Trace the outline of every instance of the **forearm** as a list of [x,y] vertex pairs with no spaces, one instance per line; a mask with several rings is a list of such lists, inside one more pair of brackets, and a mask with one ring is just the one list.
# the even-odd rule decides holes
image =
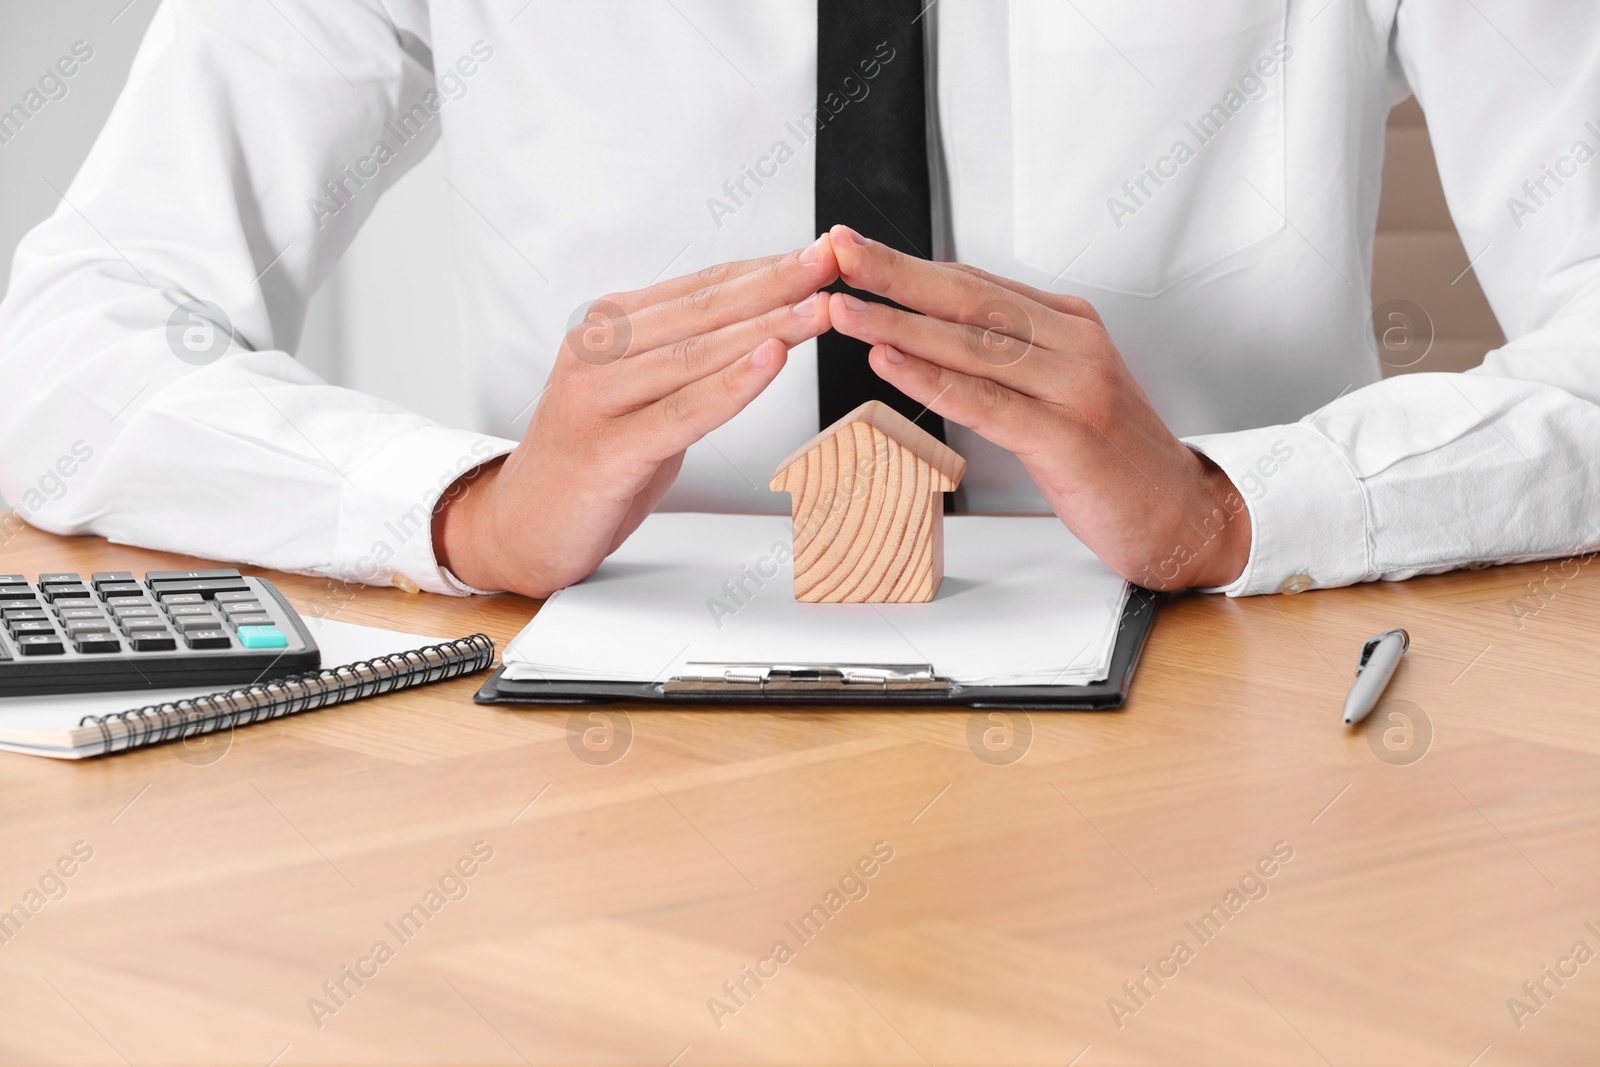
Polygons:
[[[126,343],[111,360],[124,370],[147,366],[154,384],[139,386],[137,373],[109,381],[94,357],[50,383],[31,382],[28,403],[6,420],[0,434],[0,490],[33,524],[57,533],[95,533],[123,542],[359,582],[408,584],[441,592],[458,592],[438,570],[428,532],[430,512],[459,476],[511,444],[442,427],[377,399],[322,383],[283,353],[246,353],[167,382],[157,373],[170,352],[132,352]],[[0,389],[10,395],[15,366],[0,362]],[[13,350],[26,366],[28,350]]]
[[1243,573],[1224,590],[1236,595],[1336,586],[1379,579],[1400,579],[1477,563],[1508,562],[1565,555],[1600,542],[1600,406],[1553,386],[1486,375],[1419,374],[1399,376],[1350,394],[1295,424],[1190,439],[1188,443],[1212,458],[1241,487],[1253,525],[1253,546]]
[[431,72],[397,45],[397,29],[378,0],[354,0],[316,9],[306,0],[267,5],[171,0],[159,10],[112,117],[54,215],[24,239],[0,317],[0,490],[40,527],[360,581],[392,581],[455,592],[433,560],[428,518],[438,496],[461,474],[511,445],[439,427],[400,408],[323,382],[292,359],[307,301],[386,186],[426,152],[438,130],[434,124],[352,199],[348,185],[334,221],[309,209],[378,136],[387,117],[433,87]]

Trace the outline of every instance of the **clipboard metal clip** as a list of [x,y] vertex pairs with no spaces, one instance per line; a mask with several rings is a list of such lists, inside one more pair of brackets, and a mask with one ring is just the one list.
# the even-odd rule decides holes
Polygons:
[[781,694],[817,692],[887,692],[910,691],[933,693],[949,693],[951,686],[949,681],[936,675],[931,664],[842,664],[790,663],[780,664],[691,662],[685,664],[683,673],[664,682],[663,693],[682,695],[755,692]]

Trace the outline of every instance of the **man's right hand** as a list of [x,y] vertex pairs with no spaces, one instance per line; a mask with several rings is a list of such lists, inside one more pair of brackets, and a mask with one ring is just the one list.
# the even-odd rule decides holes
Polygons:
[[829,329],[828,300],[814,295],[840,275],[826,235],[806,248],[780,256],[725,264],[636,291],[601,298],[566,338],[522,441],[508,456],[469,473],[447,493],[432,522],[436,558],[461,581],[476,588],[506,590],[540,598],[587,577],[650,513],[674,481],[687,448],[743,410],[780,373],[790,348]]

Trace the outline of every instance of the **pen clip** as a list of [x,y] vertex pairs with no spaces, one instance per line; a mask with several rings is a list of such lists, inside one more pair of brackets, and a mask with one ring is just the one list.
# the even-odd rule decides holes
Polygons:
[[1376,635],[1368,639],[1363,645],[1355,675],[1360,675],[1367,664],[1371,656],[1381,642],[1393,635],[1399,635],[1402,640],[1402,654],[1409,650],[1409,635],[1407,631],[1400,628],[1395,628]]

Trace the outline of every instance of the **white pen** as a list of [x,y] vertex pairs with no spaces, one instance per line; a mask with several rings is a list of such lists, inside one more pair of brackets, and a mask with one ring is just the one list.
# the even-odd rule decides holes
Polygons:
[[1346,698],[1342,720],[1347,727],[1362,721],[1376,706],[1409,646],[1409,634],[1403,629],[1396,628],[1377,635],[1365,641],[1357,668],[1357,678]]

